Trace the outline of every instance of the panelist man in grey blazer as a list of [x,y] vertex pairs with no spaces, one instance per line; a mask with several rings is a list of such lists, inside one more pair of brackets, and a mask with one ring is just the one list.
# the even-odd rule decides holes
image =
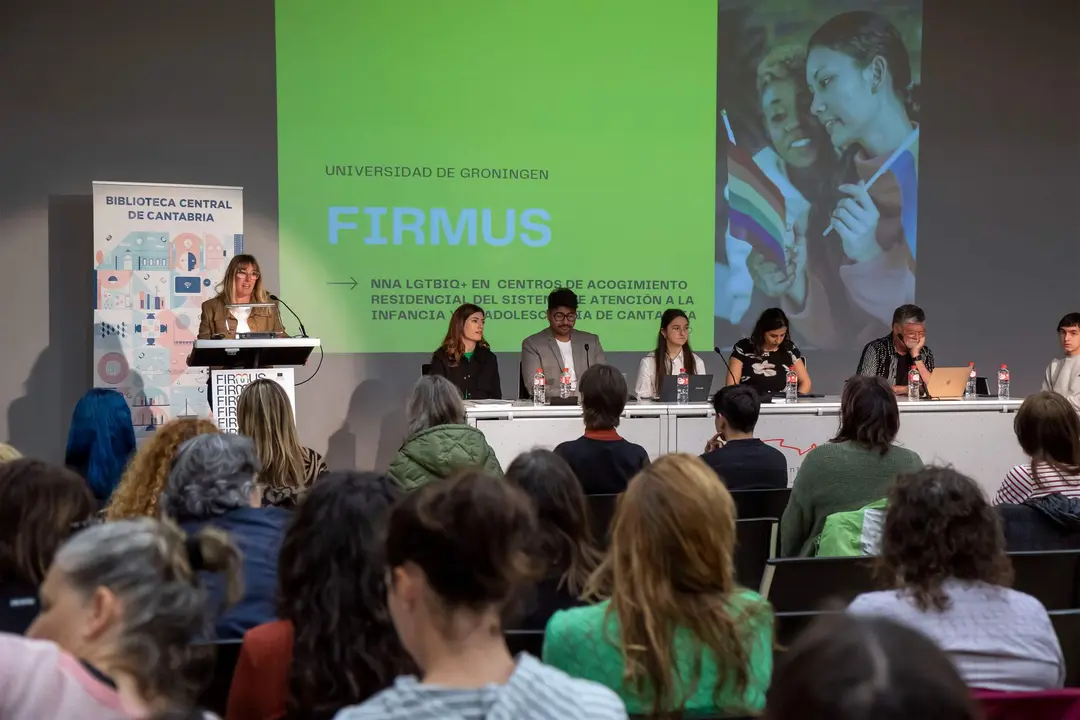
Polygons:
[[549,327],[522,340],[521,373],[525,388],[531,389],[533,376],[538,368],[542,368],[546,378],[548,397],[558,396],[560,378],[563,368],[569,368],[571,376],[571,391],[576,392],[578,379],[590,365],[605,364],[604,351],[597,335],[575,329],[578,304],[578,297],[571,289],[561,288],[551,292],[548,297],[547,319]]

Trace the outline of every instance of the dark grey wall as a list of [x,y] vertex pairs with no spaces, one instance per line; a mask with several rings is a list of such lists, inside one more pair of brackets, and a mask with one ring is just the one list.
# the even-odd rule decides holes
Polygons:
[[[277,186],[273,3],[269,0],[189,1],[165,4],[118,0],[8,0],[0,5],[0,289],[0,409],[0,438],[8,438],[27,453],[61,458],[71,407],[91,382],[91,181],[106,180],[240,185],[245,189],[245,236],[273,288],[277,277]],[[1076,211],[1080,206],[1080,60],[1080,3],[1049,0],[967,2],[928,0],[924,17],[924,105],[920,165],[920,250],[917,297],[930,314],[930,342],[941,362],[958,365],[973,359],[984,371],[1006,361],[1013,370],[1014,394],[1033,391],[1047,359],[1056,352],[1054,326],[1061,313],[1080,307],[1076,291]],[[417,356],[328,356],[317,378],[297,393],[301,435],[336,467],[385,465],[403,435],[402,400],[424,358]],[[857,359],[826,362],[813,363],[816,389],[835,393]],[[517,359],[503,357],[504,390],[513,391]],[[633,377],[637,355],[616,355],[614,361]]]

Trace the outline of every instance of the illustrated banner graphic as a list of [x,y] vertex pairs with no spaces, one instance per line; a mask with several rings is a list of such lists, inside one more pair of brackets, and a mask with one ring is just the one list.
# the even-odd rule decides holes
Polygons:
[[94,271],[95,275],[94,338],[95,387],[111,387],[123,393],[131,407],[136,433],[140,438],[174,417],[189,416],[211,417],[207,397],[207,369],[187,367],[186,360],[198,331],[201,303],[214,295],[232,255],[242,252],[243,236],[242,188],[138,183],[95,182],[93,186],[94,210]]

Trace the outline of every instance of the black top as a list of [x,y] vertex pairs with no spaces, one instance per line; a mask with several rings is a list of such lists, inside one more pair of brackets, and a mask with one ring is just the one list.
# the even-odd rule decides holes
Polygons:
[[908,375],[910,370],[914,363],[913,359],[908,355],[898,355],[896,365],[895,377],[890,380],[891,384],[899,386],[908,386]]
[[550,617],[556,612],[584,605],[588,603],[571,594],[565,584],[560,587],[561,576],[556,576],[539,581],[526,596],[524,604],[524,616],[516,622],[511,623],[512,629],[529,630],[544,630]]
[[21,635],[25,632],[36,618],[40,611],[37,587],[21,580],[9,579],[0,579],[0,632]]
[[452,364],[444,348],[439,348],[432,356],[430,374],[444,376],[457,386],[465,399],[502,399],[502,393],[498,365],[496,356],[489,348],[477,345],[471,359],[462,357],[459,363]]
[[730,491],[769,489],[780,489],[788,487],[788,471],[786,458],[781,451],[755,438],[728,441],[724,446],[702,455],[702,460],[714,470]]
[[647,450],[620,437],[613,431],[587,432],[583,437],[562,443],[555,448],[554,452],[566,460],[579,480],[586,495],[617,494],[625,491],[629,481],[636,473],[650,463]]
[[1023,505],[1003,504],[996,507],[1002,519],[1007,551],[1043,551],[1080,549],[1080,498],[1069,498],[1057,492],[1049,495],[1027,500]]
[[766,351],[758,352],[749,338],[744,338],[733,345],[731,356],[742,361],[740,384],[748,384],[760,393],[782,393],[785,388],[787,370],[803,357],[797,346],[791,344],[786,350],[783,346],[775,351]]

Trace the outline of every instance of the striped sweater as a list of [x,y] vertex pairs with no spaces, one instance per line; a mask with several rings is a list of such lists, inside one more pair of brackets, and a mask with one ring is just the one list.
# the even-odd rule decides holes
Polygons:
[[[994,504],[1021,504],[1030,498],[1059,493],[1067,497],[1080,497],[1080,474],[1065,473],[1046,462],[1039,461],[1031,464],[1014,466],[1007,474],[994,499]],[[1033,473],[1032,465],[1036,466]]]

